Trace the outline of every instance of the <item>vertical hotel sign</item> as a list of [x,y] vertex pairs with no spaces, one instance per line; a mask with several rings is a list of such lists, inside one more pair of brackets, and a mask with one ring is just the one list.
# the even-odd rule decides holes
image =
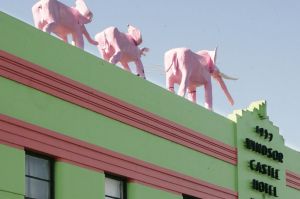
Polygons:
[[282,136],[279,135],[279,130],[269,119],[266,113],[266,101],[260,101],[258,102],[252,103],[248,109],[236,111],[231,115],[229,116],[236,124],[236,137],[238,153],[237,179],[239,198],[244,199],[284,198],[285,177],[284,146],[284,142]]
[[[282,152],[280,152],[273,148],[263,144],[260,142],[253,140],[249,138],[245,138],[245,148],[257,154],[258,154],[275,161],[274,163],[270,165],[266,163],[262,162],[256,160],[255,157],[251,157],[251,160],[249,160],[249,166],[250,170],[274,179],[279,180],[280,180],[280,169],[276,168],[277,162],[282,163],[283,163],[283,160],[284,156]],[[252,181],[252,189],[269,195],[270,196],[278,197],[278,194],[277,187],[273,185],[253,178]],[[270,143],[273,139],[273,134],[271,133],[266,129],[265,129],[258,126],[255,127],[255,132],[261,137],[259,138],[267,139]]]

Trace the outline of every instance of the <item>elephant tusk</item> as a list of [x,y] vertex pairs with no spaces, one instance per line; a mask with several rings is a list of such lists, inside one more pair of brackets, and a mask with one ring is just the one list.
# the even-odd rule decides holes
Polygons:
[[238,80],[238,78],[232,77],[229,76],[225,74],[220,72],[221,77],[225,78],[223,79],[234,80]]

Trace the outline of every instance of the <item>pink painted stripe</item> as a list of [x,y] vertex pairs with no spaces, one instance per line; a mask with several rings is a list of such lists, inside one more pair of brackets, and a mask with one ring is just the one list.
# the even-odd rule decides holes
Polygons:
[[286,182],[287,186],[288,186],[295,189],[300,190],[300,174],[297,174],[291,171],[288,171],[287,169],[286,174]]
[[9,79],[16,81],[25,85],[44,92],[93,111],[132,126],[169,140],[184,146],[227,162],[234,165],[237,164],[237,149],[193,130],[187,128],[178,124],[129,104],[92,88],[53,72],[3,51],[0,51],[0,75]]
[[202,198],[213,199],[237,199],[237,192],[188,176],[184,175],[180,173],[121,154],[106,149],[86,142],[81,141],[47,129],[43,128],[0,114],[0,140],[2,143],[6,143],[32,150],[41,152],[70,163],[98,171],[103,171],[113,173],[147,184],[157,187],[163,190],[168,190],[171,192],[182,193]]

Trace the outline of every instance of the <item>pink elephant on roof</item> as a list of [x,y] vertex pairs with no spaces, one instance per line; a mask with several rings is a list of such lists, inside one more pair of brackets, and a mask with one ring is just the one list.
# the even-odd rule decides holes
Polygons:
[[185,96],[187,90],[189,94],[189,98],[192,102],[196,102],[196,88],[203,85],[205,90],[205,107],[211,110],[212,108],[212,89],[211,76],[218,82],[225,94],[230,104],[233,106],[234,102],[222,78],[229,79],[235,79],[237,78],[232,78],[220,72],[220,71],[215,64],[216,62],[216,49],[213,51],[204,50],[196,52],[196,53],[187,48],[176,48],[170,50],[165,53],[164,60],[166,76],[166,86],[169,91],[174,92],[174,84],[179,84],[178,95]]
[[63,41],[67,42],[67,37],[70,33],[72,36],[74,45],[80,48],[84,48],[84,43],[83,34],[91,44],[95,45],[99,44],[91,38],[85,27],[85,24],[90,23],[92,20],[93,15],[83,0],[75,0],[75,7],[69,7],[62,3],[56,0],[39,0],[32,8],[32,10],[35,27],[45,32],[49,33],[53,33],[57,35]]
[[128,25],[128,33],[124,33],[119,31],[116,27],[109,27],[97,34],[96,33],[95,39],[98,43],[98,49],[104,60],[105,60],[113,64],[116,64],[120,62],[124,69],[131,72],[128,62],[135,62],[136,67],[137,75],[145,78],[144,68],[141,59],[141,55],[145,55],[145,53],[150,49],[146,48],[139,49],[138,45],[142,44],[142,37],[139,29],[135,28],[134,26]]

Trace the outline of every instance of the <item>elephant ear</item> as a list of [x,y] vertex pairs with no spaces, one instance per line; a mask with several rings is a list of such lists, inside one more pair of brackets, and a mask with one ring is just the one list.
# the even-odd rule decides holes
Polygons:
[[90,12],[90,11],[87,6],[84,0],[76,0],[75,3],[76,6],[75,7],[80,13],[80,14],[84,16],[89,12]]
[[142,36],[140,30],[135,27],[131,25],[128,25],[128,34],[132,37],[135,42],[135,43],[137,46],[141,44],[142,42]]
[[93,15],[93,14],[89,9],[86,4],[84,0],[76,0],[75,3],[75,9],[79,12],[77,13],[76,13],[78,21],[78,23],[82,25],[85,24],[90,23],[92,21]]
[[208,51],[209,55],[210,55],[211,59],[212,60],[214,64],[216,64],[217,54],[217,48],[218,50],[217,46],[214,51]]

